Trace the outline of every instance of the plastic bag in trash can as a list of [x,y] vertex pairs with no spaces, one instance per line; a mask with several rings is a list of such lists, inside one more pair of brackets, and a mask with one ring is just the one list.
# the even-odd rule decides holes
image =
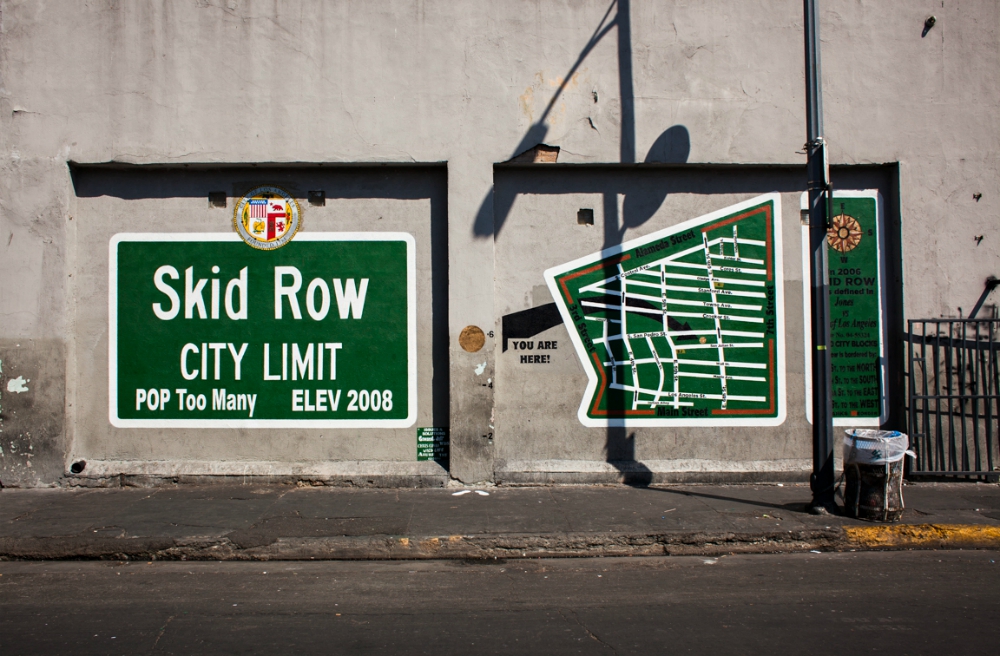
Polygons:
[[908,436],[898,431],[888,431],[868,429],[854,429],[845,431],[845,436],[843,444],[844,464],[885,464],[899,461],[906,455],[915,456],[914,452],[908,450]]

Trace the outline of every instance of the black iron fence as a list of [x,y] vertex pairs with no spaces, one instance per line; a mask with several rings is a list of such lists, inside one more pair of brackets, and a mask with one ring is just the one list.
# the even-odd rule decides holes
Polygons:
[[1000,319],[927,319],[908,321],[908,431],[917,457],[910,467],[911,474],[997,478],[1000,474],[1000,456],[998,440],[1000,431],[1000,346]]

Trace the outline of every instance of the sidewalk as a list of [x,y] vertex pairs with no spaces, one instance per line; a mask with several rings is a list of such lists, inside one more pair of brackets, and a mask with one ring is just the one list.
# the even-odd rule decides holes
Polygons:
[[281,559],[489,558],[753,553],[884,548],[1000,548],[1000,486],[974,483],[924,484],[904,487],[906,510],[900,524],[883,525],[832,516],[813,516],[803,512],[810,495],[807,485],[682,486],[635,488],[620,486],[583,486],[390,489],[315,488],[272,485],[188,486],[141,489],[5,489],[0,492],[0,559],[64,559],[68,558],[260,560]]

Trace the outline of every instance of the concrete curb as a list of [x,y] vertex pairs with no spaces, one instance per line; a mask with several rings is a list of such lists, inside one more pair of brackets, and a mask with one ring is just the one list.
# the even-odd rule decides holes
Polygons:
[[846,538],[856,549],[906,549],[925,548],[937,549],[960,548],[1000,548],[1000,526],[963,524],[930,524],[908,525],[893,525],[851,526],[842,528]]
[[815,550],[825,551],[982,548],[1000,550],[1000,527],[984,525],[928,524],[855,526],[826,529],[760,533],[696,531],[653,534],[601,533],[538,535],[523,534],[404,537],[381,535],[310,538],[278,537],[266,544],[244,545],[227,537],[178,539],[164,538],[57,537],[53,538],[0,538],[0,560],[62,560],[85,559],[122,560],[238,560],[242,561],[311,560],[493,559],[689,555],[720,555],[732,553],[782,553]]

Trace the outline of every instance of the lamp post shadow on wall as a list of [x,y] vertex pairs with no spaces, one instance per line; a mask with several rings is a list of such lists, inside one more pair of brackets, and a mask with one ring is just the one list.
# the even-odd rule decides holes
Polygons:
[[[810,480],[813,497],[808,509],[815,513],[836,512],[832,414],[827,233],[831,190],[827,149],[823,133],[822,94],[819,49],[819,20],[815,0],[804,0],[804,20],[809,213],[809,248],[812,285],[810,299],[813,425],[812,430],[813,471]],[[620,163],[636,162],[629,0],[614,0],[564,80],[568,80],[602,38],[613,28],[617,28],[618,44],[619,88],[622,105],[620,144]],[[606,461],[618,469],[625,483],[643,485],[651,483],[652,473],[635,458],[635,433],[629,434],[627,425],[608,426],[604,451]],[[627,229],[641,226],[657,210],[639,209],[627,197],[619,211],[617,193],[604,193],[604,249],[621,244]],[[690,137],[685,126],[674,126],[665,132],[650,151],[646,161],[686,163],[690,150]],[[512,198],[497,207],[492,187],[481,205],[473,226],[475,236],[497,238],[511,210]],[[540,119],[528,129],[515,150],[515,156],[540,144],[548,132],[546,118],[565,87],[565,81],[557,90]],[[613,19],[608,20],[615,7],[617,11]]]
[[[666,198],[666,191],[661,193],[645,192],[640,195],[626,193],[619,212],[617,193],[603,193],[604,239],[602,250],[622,244],[628,229],[641,227],[654,215]],[[607,426],[604,451],[606,461],[618,470],[620,480],[627,485],[642,487],[652,484],[653,472],[636,458],[635,432],[624,426]],[[690,133],[684,125],[674,125],[660,135],[649,150],[645,159],[645,163],[683,164],[687,162],[690,152]],[[632,404],[625,399],[625,394],[608,390],[608,409],[624,413]]]
[[[612,29],[616,29],[619,91],[622,112],[619,139],[619,163],[632,165],[637,161],[636,148],[631,31],[630,0],[613,0],[590,38],[581,51],[538,120],[526,132],[514,150],[515,158],[540,145],[548,133],[547,118],[573,75],[596,46]],[[620,204],[618,190],[608,189],[602,193],[603,221],[602,250],[621,245],[628,229],[639,228],[652,218],[666,198],[666,192],[648,191],[624,194]],[[619,471],[621,481],[630,485],[644,486],[652,482],[652,472],[635,457],[635,434],[623,425],[607,427],[603,452],[606,461]],[[674,125],[666,130],[655,140],[644,159],[644,163],[683,164],[687,162],[690,152],[690,133],[684,125]],[[481,205],[473,225],[475,236],[496,238],[502,230],[512,208],[514,194],[497,198],[492,188]],[[552,303],[504,317],[503,340],[506,348],[506,341],[515,329],[518,336],[530,336],[561,320]],[[624,398],[614,401],[609,397],[609,410],[625,410]]]

